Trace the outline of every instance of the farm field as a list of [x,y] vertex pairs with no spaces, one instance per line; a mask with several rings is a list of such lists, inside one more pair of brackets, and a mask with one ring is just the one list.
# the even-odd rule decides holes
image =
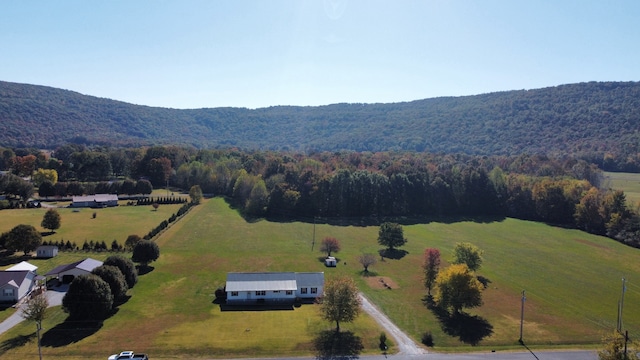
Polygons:
[[[312,304],[290,311],[224,311],[213,302],[215,289],[223,285],[228,271],[324,271],[327,278],[340,274],[354,276],[360,289],[396,323],[418,342],[425,331],[432,332],[436,351],[459,351],[518,347],[522,290],[526,290],[525,317],[523,339],[530,348],[597,346],[603,334],[614,330],[622,276],[628,279],[625,300],[624,325],[632,337],[640,333],[640,274],[639,251],[605,238],[537,223],[510,219],[475,221],[450,219],[446,221],[419,221],[403,226],[408,242],[396,258],[372,265],[370,277],[363,277],[357,259],[361,253],[377,253],[377,226],[337,226],[319,223],[315,225],[301,222],[245,221],[219,197],[197,206],[156,240],[161,247],[161,256],[150,273],[141,276],[128,301],[98,328],[92,328],[74,337],[62,337],[59,325],[67,316],[58,308],[50,309],[50,318],[43,324],[52,344],[42,350],[46,358],[67,358],[102,359],[106,355],[125,349],[147,352],[155,359],[170,358],[258,357],[311,355],[313,338],[322,331],[332,329],[334,325],[320,319]],[[478,273],[488,280],[482,307],[470,310],[462,331],[451,325],[446,330],[422,301],[425,295],[421,274],[422,253],[427,246],[439,248],[445,261],[450,259],[455,242],[470,241],[485,251],[485,261]],[[22,357],[37,354],[34,324],[24,323],[0,336],[0,356]],[[363,314],[355,323],[342,326],[361,338],[366,352],[376,352],[380,328]],[[321,238],[332,236],[341,240],[342,250],[336,254],[340,264],[335,268],[325,268],[318,248]],[[169,216],[169,212],[143,228],[150,228]],[[380,276],[393,287],[388,289],[378,285]],[[99,213],[94,220],[108,217],[109,213]],[[102,234],[111,234],[110,228],[101,228]],[[7,221],[3,213],[1,227]],[[127,211],[128,207],[113,209]]]
[[626,173],[604,172],[604,182],[606,186],[615,189],[624,191],[628,202],[634,209],[640,206],[640,174],[634,173]]

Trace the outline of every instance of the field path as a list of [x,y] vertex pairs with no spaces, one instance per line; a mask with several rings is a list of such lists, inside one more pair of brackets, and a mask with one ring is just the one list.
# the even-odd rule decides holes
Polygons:
[[374,305],[361,293],[359,295],[363,310],[375,319],[385,330],[393,338],[399,349],[399,355],[418,355],[425,354],[428,352],[413,341],[413,340],[400,329],[383,313]]

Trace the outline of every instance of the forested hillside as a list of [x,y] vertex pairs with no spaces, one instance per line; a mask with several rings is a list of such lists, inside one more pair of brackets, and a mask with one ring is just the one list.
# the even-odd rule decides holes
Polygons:
[[482,155],[546,154],[553,156],[571,156],[588,160],[607,170],[640,171],[640,82],[581,83],[534,90],[510,91],[473,96],[438,98],[391,104],[338,104],[316,107],[280,106],[260,109],[224,108],[181,110],[134,105],[48,87],[0,82],[0,146],[54,148],[67,142],[120,146],[134,146],[156,144],[170,144],[200,147],[237,147],[247,149],[314,151],[352,150],[357,151],[409,151]]

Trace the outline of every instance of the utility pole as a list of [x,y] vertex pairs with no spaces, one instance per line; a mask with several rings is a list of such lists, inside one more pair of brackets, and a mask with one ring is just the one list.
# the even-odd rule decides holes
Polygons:
[[313,230],[312,245],[311,251],[313,251],[314,250],[315,242],[316,224],[316,217],[314,216]]
[[623,315],[624,297],[626,290],[626,280],[623,276],[622,281],[622,289],[621,298],[618,304],[618,314],[617,331],[622,334],[623,322]]
[[522,345],[523,343],[523,332],[524,312],[524,307],[526,298],[525,295],[525,290],[522,291],[521,308],[521,312],[520,331],[520,336],[519,341]]

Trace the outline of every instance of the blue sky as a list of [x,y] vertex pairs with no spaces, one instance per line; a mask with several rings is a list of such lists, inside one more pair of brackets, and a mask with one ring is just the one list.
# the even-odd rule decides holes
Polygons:
[[51,86],[142,105],[182,108],[220,107],[225,106],[254,108],[281,105],[323,105],[335,103],[386,103],[444,96],[458,96],[519,89],[531,89],[586,81],[640,81],[640,1],[540,0],[411,1],[341,0],[295,1],[264,0],[260,1],[173,1],[1,0],[0,5],[0,80]]

